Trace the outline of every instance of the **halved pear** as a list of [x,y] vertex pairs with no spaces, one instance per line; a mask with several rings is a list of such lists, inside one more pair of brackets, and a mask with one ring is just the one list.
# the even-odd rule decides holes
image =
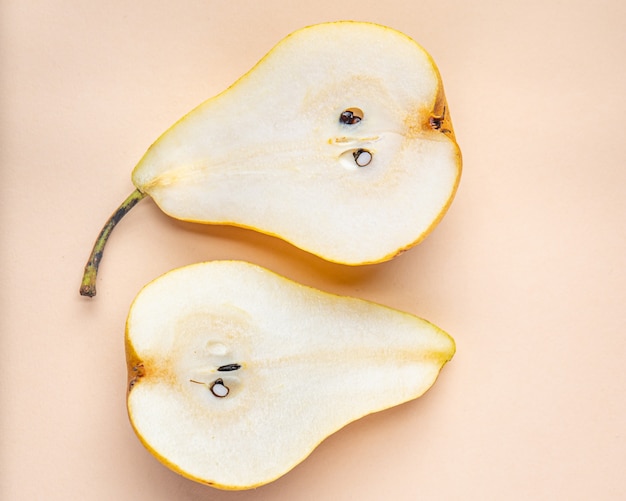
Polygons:
[[227,90],[203,103],[166,131],[149,149],[131,174],[137,190],[116,213],[120,217],[143,196],[149,195],[165,213],[180,220],[247,227],[285,239],[298,247],[332,262],[355,265],[385,261],[422,240],[443,216],[455,193],[461,173],[461,156],[454,135],[440,75],[431,57],[414,40],[390,28],[364,22],[334,22],[303,28],[281,41],[251,70]]
[[449,118],[439,74],[431,57],[409,37],[391,29],[368,23],[344,22],[318,25],[297,31],[277,45],[259,64],[226,91],[192,111],[157,140],[135,168],[131,178],[139,190],[150,195],[166,214],[188,221],[232,224],[254,228],[280,237],[328,260],[348,264],[370,263],[388,259],[422,238],[446,210],[456,189],[460,171],[460,154],[449,122],[443,125],[441,119]]
[[144,445],[163,463],[188,478],[223,489],[245,489],[265,484],[283,475],[307,457],[323,439],[357,418],[419,397],[434,383],[443,365],[452,358],[456,347],[451,337],[423,319],[367,301],[333,295],[298,284],[252,264],[233,260],[196,264],[171,271],[147,285],[133,302],[127,321],[126,342],[129,377],[128,410],[133,427]]

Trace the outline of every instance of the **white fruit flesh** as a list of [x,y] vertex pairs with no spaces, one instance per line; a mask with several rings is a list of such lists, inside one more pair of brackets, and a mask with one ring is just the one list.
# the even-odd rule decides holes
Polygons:
[[127,356],[131,383],[128,398],[129,415],[136,432],[148,449],[165,464],[191,479],[226,489],[244,489],[267,483],[287,472],[309,455],[319,442],[351,421],[420,396],[434,383],[442,366],[455,354],[454,341],[440,329],[417,317],[362,300],[331,295],[295,283],[250,263],[223,261],[193,265],[170,272],[145,287],[132,304],[127,323]]
[[[139,190],[150,195],[166,214],[188,221],[228,224],[252,228],[284,239],[305,250],[332,261],[348,264],[372,263],[388,259],[424,238],[442,217],[451,202],[460,177],[461,157],[453,134],[439,73],[430,56],[410,38],[392,29],[368,23],[340,22],[318,25],[299,30],[279,43],[261,62],[226,91],[210,99],[179,121],[154,143],[133,171],[133,182]],[[353,124],[340,122],[341,112],[350,109],[362,110],[362,120]],[[365,149],[365,156],[358,161],[354,154]]]

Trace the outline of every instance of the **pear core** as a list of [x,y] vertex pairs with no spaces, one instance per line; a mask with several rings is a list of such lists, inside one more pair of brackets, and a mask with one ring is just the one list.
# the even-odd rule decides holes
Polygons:
[[247,489],[275,480],[305,459],[323,439],[359,417],[420,397],[434,382],[441,368],[455,353],[454,341],[445,332],[418,317],[363,300],[332,295],[296,283],[246,262],[223,261],[197,264],[171,271],[147,285],[135,298],[127,320],[126,343],[129,380],[128,410],[131,423],[144,445],[167,466],[193,480],[224,489]]
[[200,105],[164,133],[150,148],[132,172],[132,180],[140,192],[149,194],[165,213],[185,221],[242,226],[282,238],[307,251],[333,262],[355,265],[385,261],[422,240],[443,217],[457,189],[461,170],[461,155],[455,139],[439,72],[427,52],[406,35],[376,24],[357,22],[334,22],[300,29],[276,45],[255,67],[225,91]]

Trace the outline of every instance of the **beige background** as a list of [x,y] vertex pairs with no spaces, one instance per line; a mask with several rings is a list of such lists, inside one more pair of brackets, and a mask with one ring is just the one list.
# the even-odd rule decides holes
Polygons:
[[[311,2],[185,0],[81,2],[65,0],[5,0],[0,4],[1,98],[0,399],[0,498],[4,500],[422,500],[626,500],[626,307],[626,143],[623,130],[626,107],[626,3],[619,1],[410,1],[318,0]],[[143,201],[116,230],[104,261],[96,300],[79,298],[77,291],[84,262],[101,224],[132,189],[129,172],[151,142],[176,119],[235,80],[287,34],[304,25],[339,19],[369,20],[393,26],[422,43],[439,62],[464,159],[464,175],[458,196],[445,220],[425,243],[389,263],[363,268],[346,268],[321,261],[273,238],[238,229],[196,226],[167,219],[151,201]],[[302,465],[271,485],[249,492],[222,492],[190,482],[162,467],[137,441],[126,419],[123,329],[129,303],[142,285],[164,272],[187,263],[220,258],[247,259],[324,290],[372,299],[426,317],[455,336],[459,350],[432,391],[419,400],[361,420],[329,438]]]

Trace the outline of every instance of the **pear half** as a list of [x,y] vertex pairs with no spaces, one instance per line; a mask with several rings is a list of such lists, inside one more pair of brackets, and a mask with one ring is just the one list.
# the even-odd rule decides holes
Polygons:
[[279,237],[328,260],[353,265],[387,260],[421,239],[441,217],[456,189],[460,171],[460,156],[449,121],[444,125],[441,118],[449,118],[439,74],[431,57],[410,38],[392,29],[368,23],[342,22],[317,25],[297,31],[278,44],[248,73],[226,91],[201,105],[173,126],[153,144],[131,174],[136,188],[150,195],[166,214],[188,221],[231,224],[253,228]]
[[321,24],[301,29],[281,41],[251,70],[228,89],[200,105],[166,131],[148,150],[131,175],[137,190],[125,204],[149,195],[168,215],[185,221],[242,226],[278,237],[327,260],[351,266],[385,261],[422,240],[444,215],[456,191],[461,171],[461,156],[454,134],[439,72],[432,58],[412,39],[396,30],[375,24],[345,21]]
[[359,417],[420,397],[435,381],[443,365],[452,358],[456,348],[453,339],[434,325],[414,316],[363,300],[332,295],[293,282],[257,266],[239,261],[219,261],[192,265],[169,272],[146,286],[133,302],[127,321],[126,344],[129,376],[128,411],[134,429],[145,446],[165,464],[185,477],[223,489],[246,489],[265,484],[281,476],[305,459],[323,439]]

